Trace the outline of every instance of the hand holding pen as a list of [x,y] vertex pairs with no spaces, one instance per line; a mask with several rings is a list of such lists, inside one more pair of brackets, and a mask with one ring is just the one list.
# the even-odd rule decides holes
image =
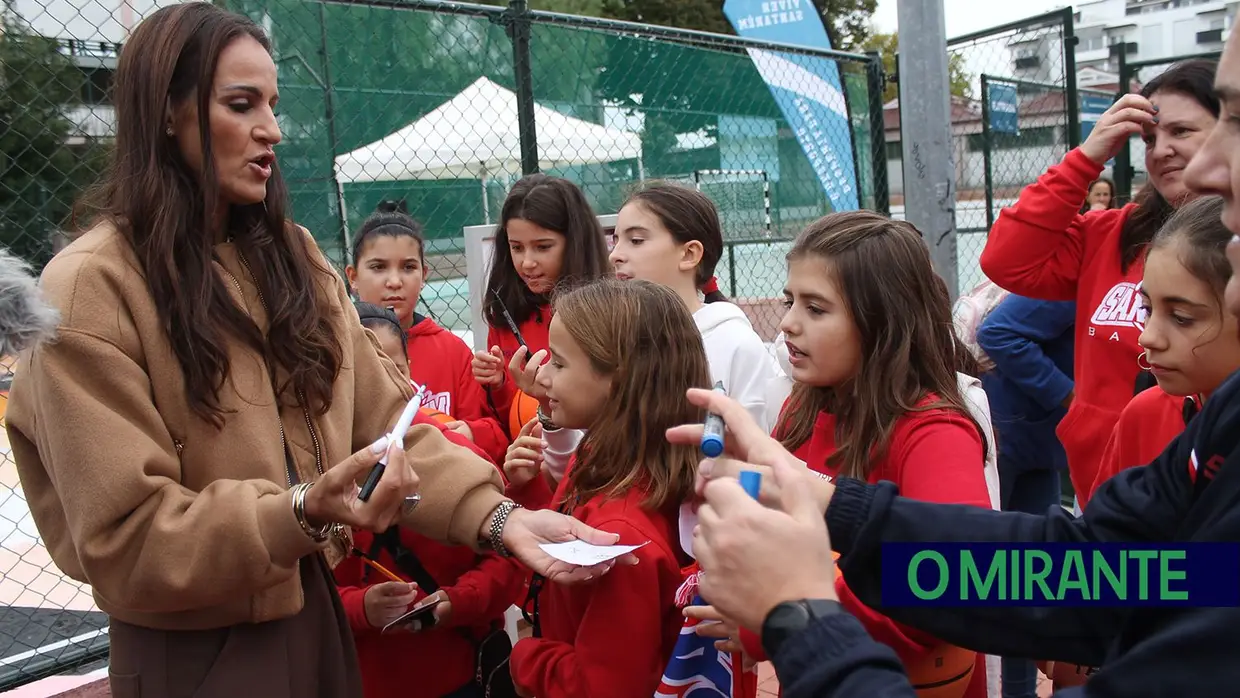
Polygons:
[[[411,426],[420,407],[426,391],[425,386],[421,386],[409,401],[398,418],[395,425],[385,438],[399,447],[403,451],[403,439]],[[372,469],[358,493],[358,499],[364,502],[368,500],[382,479],[390,456],[385,454]],[[416,494],[408,498],[414,505],[419,498]]]
[[[357,452],[342,462],[330,468],[306,491],[304,510],[309,524],[314,527],[336,523],[377,532],[385,530],[402,518],[407,507],[406,498],[416,495],[419,484],[417,475],[406,462],[402,441],[392,441],[385,436],[373,444]],[[387,460],[383,472],[368,500],[359,499],[357,482],[368,474],[381,459]]]
[[[475,351],[471,367],[475,379],[485,387],[498,387],[504,383],[504,354],[499,345],[491,346],[490,351]],[[511,315],[498,292],[493,289],[491,292],[504,318],[508,328],[516,339],[521,349],[528,353],[528,346],[517,324]],[[521,354],[520,349],[515,354]]]
[[[305,515],[311,526],[318,527],[325,523],[337,523],[379,531],[385,530],[398,521],[419,499],[417,492],[419,482],[416,474],[405,461],[404,438],[420,406],[425,388],[418,391],[406,405],[392,430],[367,448],[357,452],[344,462],[328,470],[305,494]],[[359,491],[356,483],[367,472],[365,482]]]

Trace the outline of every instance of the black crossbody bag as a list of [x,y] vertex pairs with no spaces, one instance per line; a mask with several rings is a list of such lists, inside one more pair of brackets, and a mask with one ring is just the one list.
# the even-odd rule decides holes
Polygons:
[[[502,624],[496,624],[480,639],[475,637],[465,629],[461,629],[475,646],[475,682],[482,690],[486,698],[518,698],[511,677],[509,663],[512,647],[512,641]],[[392,556],[398,568],[412,579],[428,595],[433,594],[441,588],[421,563],[415,554],[400,542],[398,527],[394,526],[376,536],[368,557],[374,560],[379,549],[384,549]]]

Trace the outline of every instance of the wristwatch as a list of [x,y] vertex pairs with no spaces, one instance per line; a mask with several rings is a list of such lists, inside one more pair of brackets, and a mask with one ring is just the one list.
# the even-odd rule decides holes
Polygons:
[[762,646],[767,656],[771,658],[775,657],[783,643],[789,638],[798,634],[807,628],[810,623],[825,616],[846,612],[838,601],[823,599],[802,599],[779,604],[770,611],[763,622],[761,637]]

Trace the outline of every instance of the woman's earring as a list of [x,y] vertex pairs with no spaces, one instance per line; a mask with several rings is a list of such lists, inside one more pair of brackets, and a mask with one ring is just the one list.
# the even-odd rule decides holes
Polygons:
[[166,127],[166,135],[170,137],[174,135],[174,132],[171,126],[167,126],[169,127]]

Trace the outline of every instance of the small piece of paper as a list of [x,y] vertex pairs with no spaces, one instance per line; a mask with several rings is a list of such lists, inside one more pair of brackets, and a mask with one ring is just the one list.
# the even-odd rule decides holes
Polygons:
[[604,546],[591,544],[580,540],[575,540],[570,542],[560,543],[545,543],[540,545],[542,550],[558,560],[581,566],[591,566],[604,563],[634,551],[646,545],[650,541],[637,545],[616,545]]

